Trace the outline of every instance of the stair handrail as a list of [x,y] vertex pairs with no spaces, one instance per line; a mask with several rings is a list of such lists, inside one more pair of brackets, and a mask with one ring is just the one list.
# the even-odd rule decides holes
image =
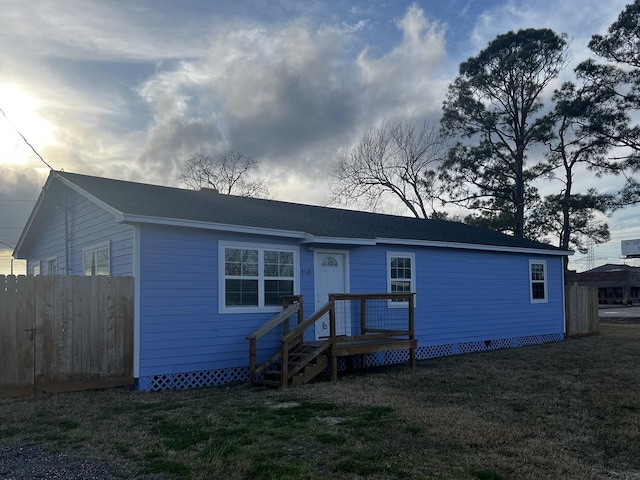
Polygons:
[[275,328],[284,323],[283,332],[285,335],[289,330],[289,318],[298,312],[298,323],[300,323],[303,305],[301,296],[290,296],[285,299],[285,304],[292,302],[281,312],[265,324],[246,337],[250,343],[249,376],[252,383],[258,374],[262,373],[272,364],[278,360],[279,354],[274,355],[261,365],[257,367],[257,340],[268,333]]
[[[323,306],[308,318],[299,324],[281,339],[281,384],[282,388],[286,388],[288,384],[289,378],[294,374],[289,372],[288,364],[289,350],[303,342],[304,331],[318,320],[324,315],[330,313],[330,323],[335,323],[335,315],[333,314],[335,306],[335,302],[331,300]],[[335,334],[332,334],[327,341],[321,345],[326,349],[330,348],[335,340]],[[336,331],[333,327],[331,330]]]
[[281,342],[290,342],[294,337],[298,336],[312,324],[314,323],[321,317],[335,307],[333,301],[329,301],[323,306],[308,318],[298,325],[286,335],[281,339]]
[[255,339],[256,340],[260,338],[282,323],[300,310],[300,303],[293,303],[265,324],[246,337],[249,340]]

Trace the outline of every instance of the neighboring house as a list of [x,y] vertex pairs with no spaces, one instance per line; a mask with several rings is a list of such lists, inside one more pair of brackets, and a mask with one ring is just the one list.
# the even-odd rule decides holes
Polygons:
[[640,302],[640,267],[626,265],[610,264],[606,264],[590,270],[578,273],[573,271],[567,273],[566,283],[569,285],[588,286],[595,286],[598,290],[598,300],[600,304],[630,304]]
[[[328,293],[416,292],[415,331],[418,340],[417,359],[562,340],[564,336],[564,280],[563,257],[572,252],[456,222],[410,218],[218,194],[210,190],[195,191],[114,180],[62,172],[51,172],[17,245],[14,255],[28,260],[28,272],[82,275],[126,275],[135,277],[134,375],[143,391],[219,384],[247,379],[248,351],[247,336],[281,311],[282,295],[303,294],[307,315],[326,302]],[[273,339],[274,350],[278,348],[278,338]]]

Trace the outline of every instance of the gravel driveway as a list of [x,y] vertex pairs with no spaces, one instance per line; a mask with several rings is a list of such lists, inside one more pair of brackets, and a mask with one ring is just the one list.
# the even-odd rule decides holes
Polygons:
[[42,479],[89,480],[144,478],[148,480],[164,478],[160,476],[141,476],[133,477],[131,473],[124,472],[118,467],[85,459],[76,453],[52,452],[35,445],[20,445],[0,443],[0,480],[18,480],[27,479],[31,480]]

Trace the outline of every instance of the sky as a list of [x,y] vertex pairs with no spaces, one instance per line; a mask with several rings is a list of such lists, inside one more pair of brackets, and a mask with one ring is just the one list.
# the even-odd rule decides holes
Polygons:
[[[571,78],[573,66],[592,55],[586,46],[593,33],[604,33],[625,6],[627,0],[532,0],[528,2],[499,0],[399,1],[188,0],[109,0],[0,0],[0,107],[7,117],[0,116],[0,257],[10,254],[44,183],[49,170],[17,132],[21,133],[53,169],[148,183],[177,186],[181,166],[190,153],[236,149],[256,159],[275,199],[322,205],[327,204],[330,172],[337,151],[354,145],[370,125],[391,119],[424,118],[438,122],[447,86],[455,79],[460,63],[477,54],[497,35],[522,28],[549,28],[569,36],[571,63],[557,82]],[[608,221],[612,235],[611,242],[594,248],[595,265],[620,262],[620,240],[640,239],[640,206],[617,211]],[[576,184],[612,192],[622,184],[618,178],[599,178],[582,171]],[[584,270],[586,257],[576,252],[571,267]]]

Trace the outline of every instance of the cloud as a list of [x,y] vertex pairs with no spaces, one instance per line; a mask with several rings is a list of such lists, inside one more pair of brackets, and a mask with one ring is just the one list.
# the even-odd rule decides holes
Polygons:
[[30,57],[84,60],[155,61],[159,59],[182,58],[195,54],[201,48],[197,39],[202,30],[195,24],[187,21],[180,24],[171,17],[163,15],[157,8],[126,2],[115,2],[107,3],[93,0],[67,0],[63,1],[3,2],[3,14],[0,20],[0,40],[19,52],[26,52]]
[[[269,169],[297,170],[302,178],[306,172],[325,181],[329,167],[337,148],[355,142],[366,124],[392,116],[421,115],[439,110],[446,85],[436,80],[445,56],[444,27],[427,19],[422,9],[413,5],[396,24],[403,40],[376,59],[365,48],[355,59],[350,54],[352,35],[366,27],[367,21],[362,19],[353,24],[317,24],[305,18],[279,24],[236,22],[216,26],[210,38],[210,46],[200,56],[159,71],[140,86],[139,92],[153,114],[146,150],[142,157],[176,167],[174,159],[190,150],[237,148],[269,165]],[[194,122],[202,129],[203,135],[198,138]],[[184,137],[188,141],[171,142]]]
[[10,254],[12,250],[9,246],[15,246],[26,220],[34,205],[46,177],[41,170],[19,167],[21,166],[13,166],[0,167],[0,243],[0,255]]
[[176,184],[177,173],[181,167],[183,161],[193,152],[215,152],[222,141],[222,137],[215,124],[201,119],[184,119],[172,117],[155,125],[149,132],[145,149],[141,156],[135,177],[144,178],[145,182],[169,185]]
[[[351,6],[338,2],[256,2],[248,0],[229,2],[103,2],[96,0],[35,1],[31,2],[2,2],[3,14],[0,18],[0,42],[7,46],[0,61],[1,86],[29,93],[33,102],[17,101],[20,113],[31,115],[20,124],[46,160],[58,169],[154,183],[174,184],[182,160],[193,151],[237,148],[261,161],[261,172],[279,199],[323,204],[329,168],[337,149],[357,142],[368,124],[396,117],[439,118],[442,99],[460,61],[475,55],[497,35],[510,29],[547,27],[570,34],[572,54],[576,63],[589,54],[586,44],[593,33],[604,32],[629,0],[557,2],[546,0],[525,3],[508,0],[485,2],[467,0],[441,5],[425,2],[357,2]],[[7,200],[28,191],[37,196],[36,186],[42,185],[41,164],[21,141],[4,138],[0,187],[9,197],[0,195],[0,210],[7,210]],[[610,178],[602,178],[599,185],[614,188]],[[449,25],[430,16],[445,15]]]
[[[360,52],[361,34],[371,29],[368,18],[317,20],[304,16],[271,24],[239,17],[211,17],[209,22],[170,18],[136,5],[70,1],[37,3],[32,6],[11,2],[0,17],[0,41],[14,46],[0,62],[0,72],[16,91],[27,91],[33,99],[32,118],[52,126],[50,141],[43,145],[41,131],[24,131],[42,156],[56,169],[163,184],[175,184],[181,162],[193,151],[238,148],[262,162],[261,172],[279,197],[324,204],[328,171],[337,149],[354,142],[367,123],[391,116],[439,109],[438,92],[428,86],[444,56],[444,27],[429,21],[416,5],[407,9],[396,24],[402,40],[374,57],[369,49]],[[32,191],[44,181],[39,160],[18,140],[10,143],[12,162],[27,169],[20,173],[12,166],[0,185],[0,190],[14,196],[20,187]],[[19,223],[24,223],[29,212],[19,209]]]
[[[180,9],[176,9],[175,15],[166,15],[159,9],[126,2],[108,3],[85,0],[37,2],[4,2],[0,25],[0,42],[11,47],[5,50],[0,66],[0,99],[8,84],[14,92],[28,92],[38,109],[31,109],[29,120],[21,130],[44,158],[56,169],[64,169],[85,173],[143,180],[138,166],[133,164],[142,154],[146,142],[148,114],[147,107],[135,90],[140,80],[153,73],[156,65],[198,55],[205,43],[204,22],[195,25],[191,20],[179,21]],[[11,163],[35,163],[33,154],[18,140],[11,145]],[[36,129],[34,120],[54,127],[43,144],[43,128]],[[22,102],[22,111],[29,106]]]
[[574,64],[584,60],[590,53],[587,46],[592,34],[604,32],[626,5],[627,0],[612,0],[608,2],[603,2],[599,0],[585,0],[578,2],[559,2],[552,0],[543,0],[526,3],[510,0],[505,3],[485,10],[479,17],[475,27],[470,36],[470,47],[469,56],[474,56],[498,35],[507,31],[528,28],[552,28],[557,34],[564,33],[569,34],[570,46]]
[[[188,119],[211,124],[211,129],[221,131],[225,139],[206,137],[200,139],[205,143],[219,142],[225,144],[223,148],[239,148],[254,156],[289,158],[291,153],[325,138],[340,134],[353,120],[355,109],[353,102],[355,91],[353,79],[355,72],[340,55],[347,34],[332,28],[317,27],[305,20],[298,20],[285,25],[235,24],[216,29],[211,39],[209,48],[200,59],[182,62],[174,69],[160,72],[142,84],[139,92],[154,113],[153,133],[161,124],[189,125]],[[149,148],[155,149],[152,138]],[[196,142],[192,149],[200,148]]]
[[436,111],[439,113],[448,81],[439,81],[442,67],[446,60],[445,37],[446,27],[425,17],[424,11],[414,4],[407,11],[404,17],[396,23],[403,35],[402,42],[389,52],[379,58],[371,58],[367,49],[358,56],[358,65],[361,71],[364,102],[364,108],[381,116],[403,116],[420,115]]

